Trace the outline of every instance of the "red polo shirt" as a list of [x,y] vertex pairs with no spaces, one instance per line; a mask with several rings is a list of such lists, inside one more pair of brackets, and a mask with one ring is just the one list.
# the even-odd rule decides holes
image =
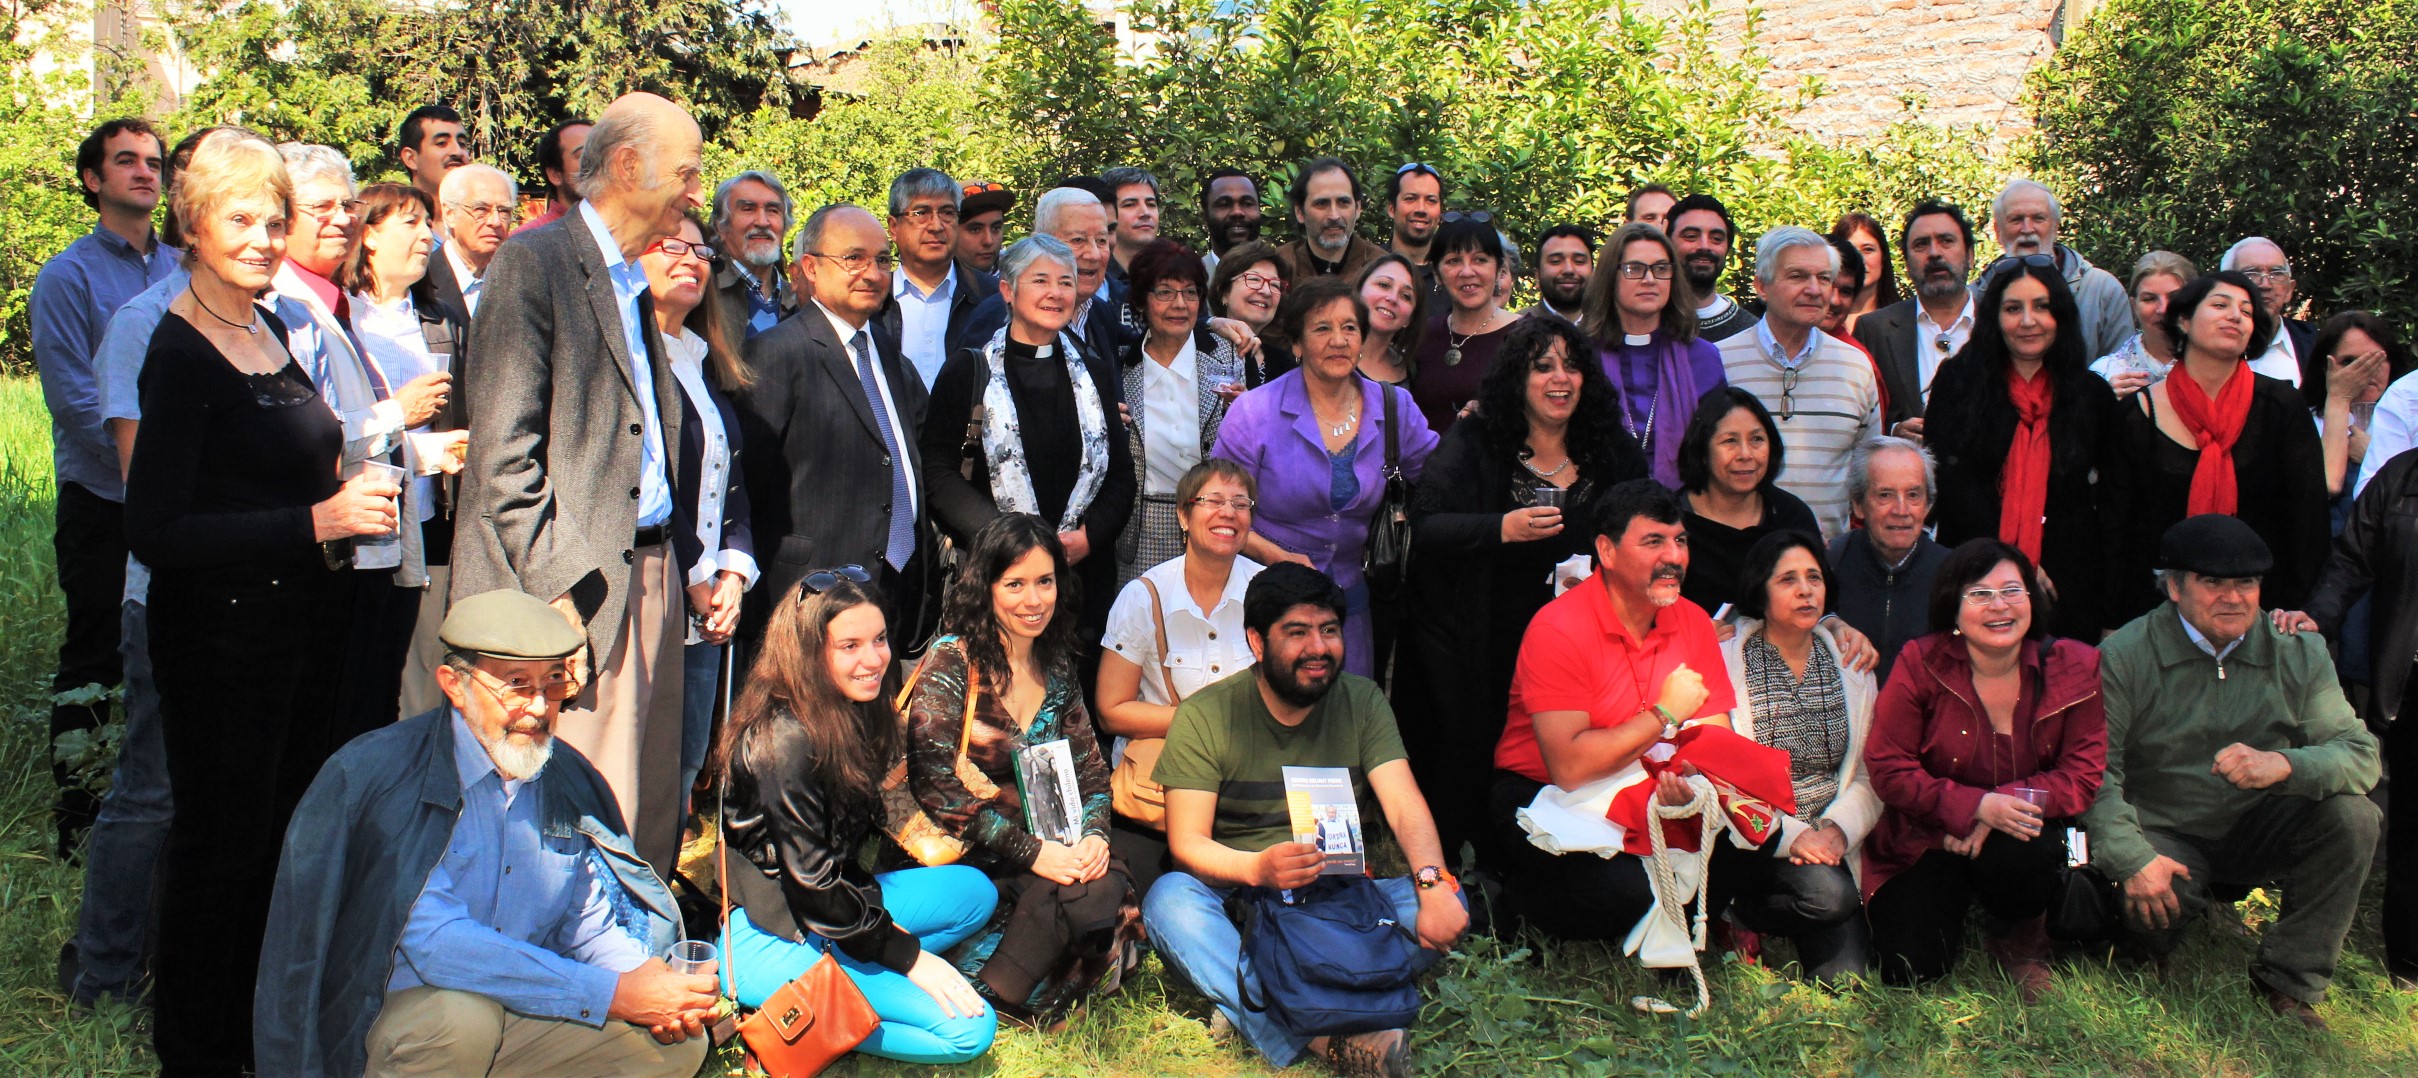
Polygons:
[[1507,724],[1495,752],[1495,766],[1541,782],[1551,782],[1539,752],[1531,716],[1539,712],[1584,711],[1595,729],[1612,726],[1653,705],[1664,679],[1683,662],[1701,675],[1710,694],[1702,708],[1684,720],[1728,713],[1736,702],[1713,623],[1701,607],[1685,599],[1659,611],[1643,642],[1633,637],[1617,615],[1603,581],[1591,578],[1551,601],[1533,619],[1522,641],[1510,696]]

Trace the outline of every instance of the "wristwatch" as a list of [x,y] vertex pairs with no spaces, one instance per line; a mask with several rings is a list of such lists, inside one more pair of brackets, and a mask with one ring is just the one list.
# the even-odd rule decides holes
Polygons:
[[1429,890],[1441,885],[1448,885],[1456,894],[1460,889],[1457,878],[1440,866],[1428,865],[1415,870],[1412,879],[1419,890]]
[[1668,709],[1658,702],[1651,708],[1663,721],[1662,740],[1670,740],[1675,738],[1680,728],[1680,722]]

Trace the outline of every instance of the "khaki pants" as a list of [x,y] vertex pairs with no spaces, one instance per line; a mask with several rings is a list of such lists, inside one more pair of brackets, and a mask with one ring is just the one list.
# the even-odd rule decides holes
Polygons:
[[680,843],[682,798],[678,785],[684,711],[682,684],[685,600],[668,547],[660,544],[635,550],[625,622],[613,654],[597,661],[594,685],[556,721],[557,736],[580,750],[614,791],[638,854],[666,881],[671,881]]
[[572,1022],[511,1014],[491,998],[472,993],[421,986],[388,993],[367,1038],[367,1075],[515,1076],[578,1078],[610,1076],[693,1078],[710,1048],[705,1036],[663,1046],[641,1027],[608,1018],[600,1029]]

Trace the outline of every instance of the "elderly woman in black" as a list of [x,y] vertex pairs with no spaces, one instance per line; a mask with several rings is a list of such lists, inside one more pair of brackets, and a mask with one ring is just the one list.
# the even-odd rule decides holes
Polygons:
[[1129,344],[1120,357],[1122,397],[1129,411],[1128,438],[1140,497],[1117,548],[1118,586],[1185,551],[1174,492],[1187,471],[1209,455],[1229,401],[1243,390],[1243,363],[1226,340],[1202,325],[1201,310],[1209,280],[1198,255],[1171,241],[1159,239],[1135,255],[1129,267],[1127,299],[1131,320],[1145,326],[1142,340]]
[[2077,303],[2057,268],[2020,259],[1993,277],[1981,296],[1970,341],[1936,373],[1924,422],[1938,470],[1937,540],[1951,548],[1973,538],[2001,538],[2031,557],[2056,601],[2053,632],[2092,643],[2109,623],[2101,605],[2108,539],[2096,486],[2113,430],[2116,401],[2107,383],[2090,370]]
[[1434,812],[1447,857],[1456,857],[1463,841],[1478,841],[1482,863],[1490,861],[1484,817],[1519,644],[1531,618],[1553,596],[1556,565],[1593,549],[1588,527],[1568,527],[1565,512],[1582,521],[1593,496],[1619,482],[1645,476],[1644,458],[1620,422],[1618,397],[1580,329],[1557,317],[1530,316],[1514,323],[1479,390],[1480,414],[1446,432],[1411,502],[1414,542],[1404,638],[1410,649],[1394,675],[1397,719],[1415,775]]
[[164,856],[159,928],[155,1044],[169,1072],[236,1073],[250,1066],[253,987],[279,848],[290,814],[326,757],[363,726],[335,707],[353,615],[351,569],[338,569],[352,539],[396,534],[399,485],[368,473],[339,482],[342,427],[305,368],[287,351],[287,326],[256,304],[285,254],[293,188],[277,150],[255,134],[229,130],[203,141],[171,197],[188,244],[189,287],[171,303],[152,340],[139,381],[143,420],[128,471],[126,510],[129,547],[151,569],[151,646],[174,809]]

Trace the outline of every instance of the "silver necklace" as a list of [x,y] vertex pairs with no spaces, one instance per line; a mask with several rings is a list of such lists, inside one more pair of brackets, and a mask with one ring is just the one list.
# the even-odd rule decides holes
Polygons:
[[1355,427],[1358,419],[1358,408],[1355,404],[1344,419],[1329,424],[1330,437],[1342,437]]
[[1571,459],[1567,454],[1561,463],[1549,470],[1540,470],[1533,464],[1533,451],[1521,457],[1521,462],[1532,474],[1541,479],[1549,480],[1567,469],[1571,463]]

